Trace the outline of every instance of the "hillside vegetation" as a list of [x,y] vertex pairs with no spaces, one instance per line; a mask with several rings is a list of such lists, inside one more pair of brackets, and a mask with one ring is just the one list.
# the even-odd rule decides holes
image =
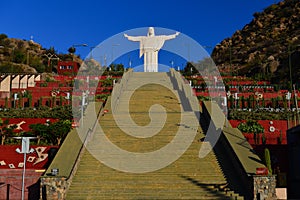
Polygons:
[[280,83],[288,86],[290,83],[290,65],[291,67],[291,73],[294,85],[296,82],[299,86],[300,66],[300,0],[286,0],[275,4],[274,4],[266,8],[261,12],[257,12],[253,14],[254,18],[250,23],[244,26],[242,30],[238,30],[229,38],[224,39],[220,44],[215,47],[212,54],[212,58],[222,71],[229,72],[234,75],[245,75],[254,77],[257,79],[266,79],[270,80],[274,83]]
[[77,56],[72,54],[57,54],[56,50],[52,47],[48,49],[44,48],[39,44],[30,39],[29,41],[20,39],[8,38],[7,34],[2,33],[0,36],[0,73],[41,73],[46,72],[50,73],[56,70],[57,63],[58,59],[63,60],[72,60],[72,59],[81,63],[81,59]]

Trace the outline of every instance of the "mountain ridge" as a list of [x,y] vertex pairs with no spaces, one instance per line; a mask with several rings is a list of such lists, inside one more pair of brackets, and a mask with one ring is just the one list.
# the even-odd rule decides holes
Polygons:
[[73,60],[77,62],[82,63],[82,61],[79,56],[69,52],[69,54],[57,53],[53,46],[48,49],[44,48],[39,44],[32,40],[25,40],[14,38],[9,38],[6,34],[2,33],[0,36],[0,73],[51,73],[56,70],[58,60]]
[[[292,66],[292,75],[293,83],[300,84],[297,78],[300,74],[300,60],[296,58],[300,56],[300,0],[286,0],[275,4],[273,4],[266,8],[261,12],[257,12],[253,14],[254,18],[250,23],[245,25],[241,30],[237,30],[232,36],[223,40],[214,49],[211,56],[221,71],[229,72],[233,75],[242,75],[251,76],[260,79],[265,79],[270,80],[275,83],[280,83],[285,84],[290,82],[290,75],[289,64]],[[290,64],[288,59],[291,59]]]

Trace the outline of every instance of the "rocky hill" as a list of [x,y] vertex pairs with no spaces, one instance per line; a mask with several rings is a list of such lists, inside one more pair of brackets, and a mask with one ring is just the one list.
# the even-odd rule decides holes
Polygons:
[[268,79],[278,83],[289,83],[290,77],[290,65],[293,71],[291,71],[293,82],[299,84],[300,68],[300,0],[286,0],[272,5],[260,12],[258,12],[253,14],[254,18],[250,23],[244,26],[242,30],[239,30],[234,33],[231,38],[226,38],[218,45],[214,49],[212,53],[212,58],[222,71],[229,71],[233,74],[246,75],[254,77],[258,79]]
[[10,38],[5,34],[0,34],[0,73],[43,73],[45,72],[50,73],[53,71],[55,71],[58,59],[63,60],[72,60],[72,59],[81,63],[82,61],[79,57],[74,55],[68,54],[57,54],[53,46],[49,49],[44,49],[41,45],[37,43],[32,40],[25,40]]

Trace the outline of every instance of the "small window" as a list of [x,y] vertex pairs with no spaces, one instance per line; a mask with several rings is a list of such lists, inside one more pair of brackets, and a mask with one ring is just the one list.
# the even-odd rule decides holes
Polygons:
[[73,67],[74,66],[71,65],[67,66],[67,69],[73,69]]

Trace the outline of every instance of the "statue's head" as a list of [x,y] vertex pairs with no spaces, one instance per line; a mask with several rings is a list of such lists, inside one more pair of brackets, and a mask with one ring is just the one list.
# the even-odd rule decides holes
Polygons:
[[154,31],[154,27],[149,27],[147,36],[154,36],[155,35]]

